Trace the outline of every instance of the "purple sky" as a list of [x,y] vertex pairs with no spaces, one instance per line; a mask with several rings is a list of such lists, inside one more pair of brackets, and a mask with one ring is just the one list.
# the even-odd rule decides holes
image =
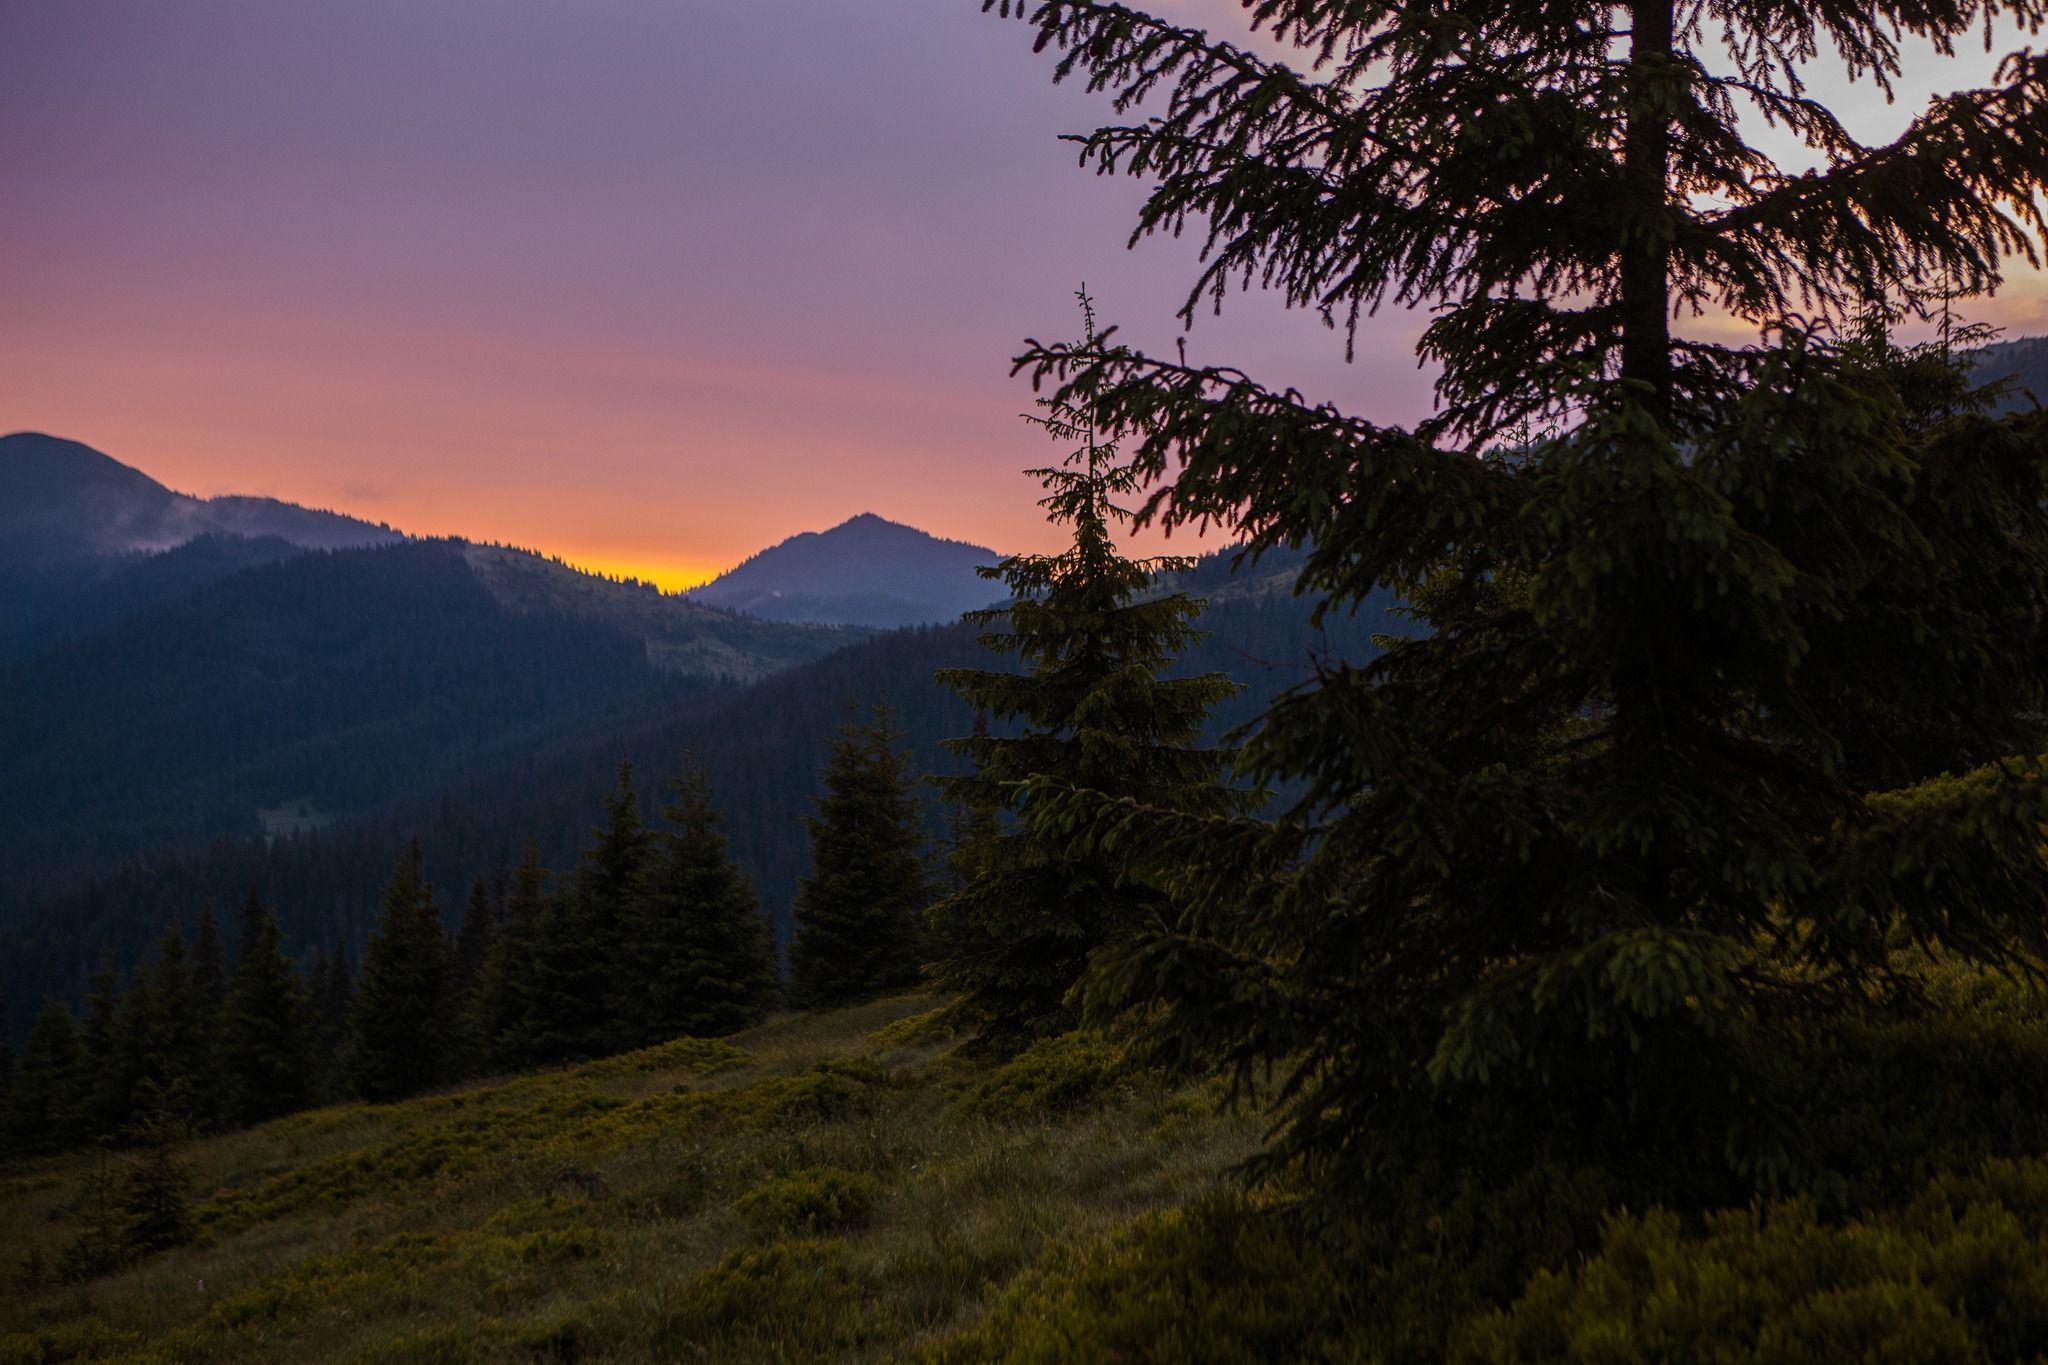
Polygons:
[[[1053,89],[1023,26],[980,15],[974,0],[350,0],[349,4],[18,2],[0,6],[0,430],[35,428],[84,440],[188,492],[264,492],[389,520],[410,530],[507,540],[672,583],[718,570],[763,544],[867,510],[1008,550],[1049,543],[1023,468],[1057,452],[1016,418],[1030,395],[1006,373],[1021,336],[1072,333],[1071,290],[1084,278],[1128,338],[1170,350],[1193,250],[1183,243],[1123,250],[1140,187],[1083,173],[1055,134],[1093,126],[1108,110],[1078,89]],[[1315,319],[1253,299],[1195,327],[1190,358],[1229,362],[1383,420],[1425,411],[1428,385],[1409,356],[1415,322],[1393,316],[1363,337],[1356,365]],[[1980,311],[2020,332],[2048,331],[2038,277]],[[1915,83],[1941,88],[1979,78],[1978,62],[1915,69]],[[1180,0],[1166,7],[1234,24],[1226,0]]]

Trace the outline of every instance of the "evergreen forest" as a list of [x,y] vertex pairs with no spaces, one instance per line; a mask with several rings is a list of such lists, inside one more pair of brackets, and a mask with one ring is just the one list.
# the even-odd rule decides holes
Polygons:
[[[1228,334],[1247,291],[1273,292],[1353,346],[1392,308],[1419,310],[1436,401],[1426,420],[1395,426],[1126,340],[1085,285],[1066,336],[1025,341],[1013,361],[1046,462],[1031,471],[1056,548],[982,566],[989,602],[954,624],[848,632],[689,607],[653,626],[559,608],[575,582],[503,593],[541,565],[435,541],[300,556],[204,543],[193,593],[122,607],[132,670],[87,634],[0,675],[0,699],[38,738],[0,756],[12,846],[0,1081],[0,1362],[249,1360],[1086,1362],[2022,1361],[2048,1349],[2048,414],[2032,394],[2040,347],[1969,322],[1970,305],[2041,262],[2048,206],[2048,56],[2014,43],[1989,85],[1932,100],[1889,144],[1861,143],[1816,68],[1893,93],[1908,49],[2038,34],[2043,2],[1427,6],[1372,0],[1248,0],[1202,13],[1097,0],[980,0],[1110,120],[1070,139],[1084,169],[1140,183],[1132,234],[1199,241],[1181,324]],[[147,723],[165,688],[232,693],[242,676],[302,699],[307,724],[227,767],[247,717],[218,707],[219,733]],[[347,817],[257,836],[237,812],[284,785]],[[1229,546],[1202,556],[1135,554],[1140,535],[1223,529]],[[352,604],[306,640],[263,594]],[[72,696],[116,719],[66,731]],[[417,694],[396,725],[365,700]]]

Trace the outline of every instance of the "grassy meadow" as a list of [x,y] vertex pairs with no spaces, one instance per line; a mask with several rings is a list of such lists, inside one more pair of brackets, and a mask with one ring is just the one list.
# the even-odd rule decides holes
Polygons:
[[192,1144],[184,1151],[199,1239],[84,1283],[57,1283],[54,1268],[94,1219],[94,1172],[124,1157],[55,1159],[11,1170],[0,1185],[0,1231],[15,1282],[0,1300],[0,1360],[359,1361],[798,1359],[881,1356],[941,1344],[980,1315],[997,1292],[1060,1245],[1084,1243],[1145,1213],[1201,1199],[1258,1140],[1255,1122],[1216,1115],[1213,1093],[1132,1082],[1107,1044],[1058,1045],[999,1069],[958,1059],[955,1042],[919,1020],[934,1002],[907,996],[827,1015],[791,1015],[728,1041],[687,1040],[603,1061],[388,1105],[340,1105]]
[[1289,1179],[1249,1188],[1231,1169],[1260,1148],[1263,1120],[1227,1107],[1217,1084],[1173,1085],[1137,1071],[1099,1035],[1056,1037],[1001,1065],[968,1055],[931,997],[901,996],[834,1013],[787,1015],[725,1041],[682,1039],[638,1053],[389,1104],[332,1106],[182,1147],[195,1239],[104,1273],[65,1271],[66,1255],[106,1216],[106,1174],[135,1155],[45,1159],[0,1171],[0,1232],[12,1281],[0,1301],[0,1365],[55,1362],[998,1361],[1991,1361],[2048,1359],[2048,1031],[2031,987],[1921,963],[1922,1009],[1858,1017],[1795,1055],[1826,1180],[1760,1200],[1708,1167],[1548,1149],[1519,1131],[1461,1164],[1386,1173],[1344,1208]]

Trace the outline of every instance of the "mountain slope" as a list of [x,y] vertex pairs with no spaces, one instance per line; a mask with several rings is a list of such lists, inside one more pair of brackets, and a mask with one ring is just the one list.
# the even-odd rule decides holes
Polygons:
[[[940,743],[972,729],[972,709],[932,677],[942,667],[1014,664],[979,647],[973,626],[959,624],[887,633],[733,691],[644,694],[479,761],[446,780],[424,780],[376,811],[271,845],[253,838],[161,853],[86,881],[15,878],[13,895],[0,868],[0,907],[12,899],[23,908],[12,924],[0,923],[0,961],[17,964],[4,983],[11,999],[34,1002],[49,988],[76,997],[102,945],[133,962],[170,915],[187,915],[207,897],[224,903],[256,885],[279,911],[295,950],[343,935],[359,945],[377,911],[381,886],[406,839],[421,837],[430,878],[454,901],[474,878],[514,864],[526,837],[536,838],[550,867],[571,867],[624,755],[635,762],[643,805],[650,817],[686,749],[710,774],[734,853],[785,934],[793,892],[809,860],[803,824],[833,732],[846,716],[885,698],[896,709],[915,772],[952,772],[958,762]],[[1211,737],[1254,719],[1271,697],[1311,676],[1319,657],[1360,662],[1373,655],[1372,634],[1405,630],[1385,600],[1315,631],[1306,624],[1309,604],[1282,587],[1292,581],[1282,557],[1270,556],[1255,575],[1231,580],[1220,556],[1196,572],[1211,605],[1198,624],[1207,633],[1175,671],[1226,671],[1248,686],[1215,716]],[[933,801],[928,829],[936,841],[946,838],[947,814]]]
[[[404,537],[388,527],[267,498],[235,497],[201,499],[172,491],[145,474],[79,442],[26,432],[0,436],[0,662],[21,659],[57,640],[73,638],[119,614],[121,607],[165,600],[242,566],[276,559],[279,545],[291,550],[351,548],[396,543]],[[216,544],[165,563],[166,555],[209,538]],[[229,546],[229,539],[265,542],[259,546]]]
[[2048,336],[2030,336],[1995,343],[1984,348],[1975,359],[1974,377],[1980,384],[2009,378],[2009,389],[1999,405],[2002,411],[2015,411],[2030,408],[2037,403],[2048,404]]
[[279,558],[213,580],[181,599],[140,606],[98,632],[55,645],[0,675],[0,841],[11,853],[0,873],[0,907],[22,882],[159,848],[259,830],[259,810],[307,800],[324,817],[365,810],[405,793],[436,787],[467,767],[639,698],[690,696],[815,658],[859,637],[859,632],[761,622],[641,588],[586,576],[524,552],[431,541],[340,552],[282,552],[280,542],[207,536],[149,562],[158,570],[196,556],[268,551]]
[[826,531],[801,533],[755,555],[717,579],[690,593],[697,601],[775,620],[867,625],[884,628],[955,621],[962,612],[989,604],[1003,596],[1000,587],[976,575],[977,566],[994,564],[1001,556],[984,547],[937,537],[866,512]]
[[0,559],[20,561],[32,555],[45,562],[108,558],[169,549],[208,533],[277,538],[306,548],[335,549],[394,543],[404,537],[397,531],[343,515],[262,497],[197,498],[170,490],[146,475],[82,443],[30,432],[0,436]]
[[867,636],[868,630],[770,621],[708,605],[683,594],[664,593],[650,584],[605,579],[531,552],[493,545],[463,544],[460,551],[480,581],[502,607],[516,614],[558,615],[603,621],[644,642],[650,663],[669,673],[710,676],[726,681],[752,681],[788,665],[813,659],[833,648]]

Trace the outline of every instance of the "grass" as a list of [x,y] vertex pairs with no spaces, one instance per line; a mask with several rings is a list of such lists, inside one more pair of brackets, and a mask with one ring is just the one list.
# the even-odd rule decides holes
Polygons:
[[1223,1110],[1218,1085],[1165,1086],[1092,1034],[1044,1040],[997,1067],[964,1055],[935,1001],[907,995],[836,1013],[785,1017],[728,1041],[684,1040],[601,1062],[380,1106],[334,1106],[188,1147],[197,1241],[110,1273],[61,1283],[47,1272],[97,1221],[105,1164],[77,1157],[0,1168],[0,1275],[0,1365],[65,1361],[887,1361],[918,1365],[1316,1361],[2048,1361],[2048,1014],[2033,989],[1995,975],[1912,958],[1930,1009],[1851,1011],[1826,1029],[1784,1035],[1824,1174],[1809,1190],[1743,1193],[1726,1173],[1657,1158],[1622,1163],[1501,1127],[1473,1165],[1389,1166],[1348,1192],[1287,1181],[1249,1191],[1226,1173],[1257,1147],[1264,1121]]
[[893,1359],[943,1351],[1005,1291],[1056,1251],[1210,1196],[1259,1137],[1256,1121],[1217,1114],[1205,1094],[1114,1075],[1113,1054],[1078,1047],[1070,1084],[1055,1053],[1032,1057],[1026,1075],[990,1076],[918,1019],[934,1002],[906,996],[828,1015],[790,1016],[723,1043],[688,1039],[601,1062],[381,1106],[339,1105],[193,1144],[181,1157],[191,1172],[199,1241],[85,1283],[52,1284],[18,1268],[52,1263],[92,1220],[93,1157],[39,1162],[0,1173],[0,1236],[17,1280],[0,1299],[0,1361],[409,1361]]

